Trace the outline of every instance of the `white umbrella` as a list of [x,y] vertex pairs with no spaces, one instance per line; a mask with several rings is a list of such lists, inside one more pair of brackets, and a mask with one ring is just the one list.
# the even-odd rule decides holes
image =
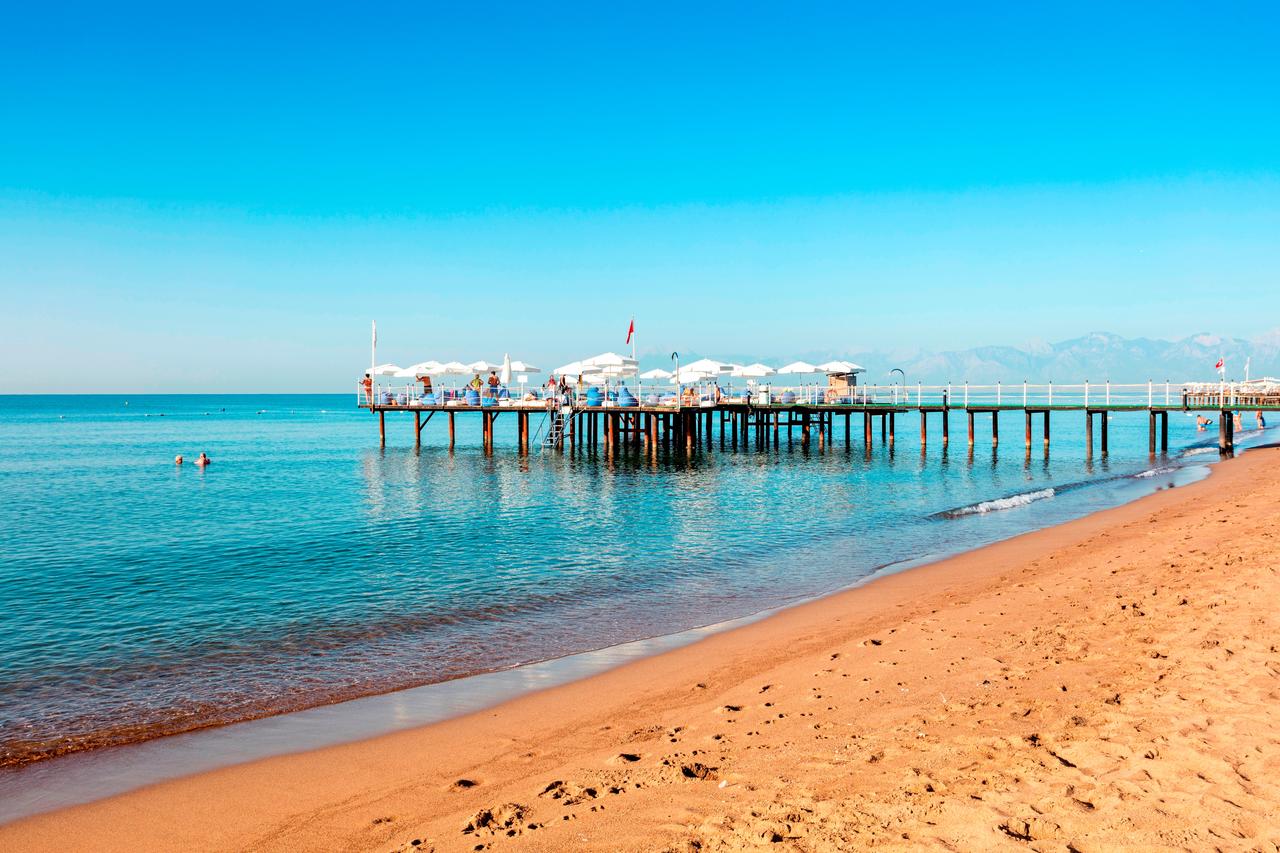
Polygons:
[[394,376],[403,369],[399,366],[391,363],[386,363],[373,367],[370,371],[371,376]]
[[499,376],[500,382],[504,385],[510,384],[512,373],[512,363],[509,354],[504,354],[504,358]]
[[500,369],[502,365],[488,362],[484,360],[479,360],[466,365],[469,370],[480,373],[495,372]]
[[634,370],[638,368],[638,360],[623,356],[611,352],[607,352],[596,356],[582,360],[584,364],[596,366],[600,368],[614,368]]
[[395,378],[410,379],[417,379],[417,372],[412,368],[403,368],[398,370],[391,375]]
[[719,375],[718,373],[701,370],[690,367],[682,366],[672,380],[682,383],[696,382],[706,380]]
[[455,361],[451,361],[443,364],[431,372],[432,375],[467,375],[474,372],[468,365]]
[[833,360],[817,366],[819,370],[831,374],[848,374],[864,372],[863,368],[851,362],[842,360]]
[[517,373],[540,373],[541,369],[535,366],[519,360],[514,360],[510,362],[512,372]]
[[732,376],[740,378],[760,378],[774,375],[777,371],[761,363],[755,363],[750,365],[737,367],[732,373]]
[[732,373],[736,366],[732,364],[704,358],[682,366],[681,373],[688,370],[709,375],[727,375]]
[[660,368],[655,368],[639,375],[639,379],[648,380],[670,379],[674,374],[672,372],[664,370]]
[[817,366],[801,361],[797,361],[777,369],[777,373],[783,375],[799,375],[820,373],[824,371]]
[[433,360],[429,360],[412,365],[404,370],[411,371],[415,377],[419,377],[430,375],[441,366],[440,362]]
[[556,375],[567,376],[571,375],[601,373],[601,367],[581,361],[575,361],[558,367],[551,372]]

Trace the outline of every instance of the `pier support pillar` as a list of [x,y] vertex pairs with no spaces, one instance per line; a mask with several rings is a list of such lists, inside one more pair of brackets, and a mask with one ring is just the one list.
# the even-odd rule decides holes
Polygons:
[[974,413],[970,410],[966,410],[968,431],[968,444],[971,449],[975,443]]
[[889,425],[888,430],[888,443],[891,448],[894,446],[896,429],[896,413],[890,412],[888,416]]
[[1224,410],[1220,413],[1219,432],[1219,447],[1220,453],[1227,455],[1232,454],[1234,449],[1234,412]]
[[421,431],[422,427],[421,422],[421,412],[414,411],[414,418],[415,444],[415,449],[419,449],[421,446]]
[[1043,413],[1043,444],[1046,452],[1048,451],[1050,444],[1050,412],[1046,409]]
[[1101,454],[1105,457],[1108,453],[1109,421],[1108,412],[1103,411],[1099,413],[1101,428]]
[[1168,449],[1168,412],[1165,411],[1161,413],[1161,425],[1160,448],[1162,453],[1167,453]]
[[1031,446],[1032,438],[1032,413],[1028,410],[1024,410],[1025,422],[1025,447],[1029,450]]
[[1155,456],[1156,451],[1156,427],[1157,413],[1153,410],[1149,410],[1148,439],[1149,451],[1149,455]]
[[449,442],[448,446],[450,450],[453,450],[455,445],[455,413],[451,411],[448,414],[448,430]]
[[872,429],[872,416],[870,412],[864,411],[864,446],[869,451],[872,445],[873,438]]
[[999,412],[994,410],[991,412],[992,434],[992,444],[993,448],[998,447],[999,439]]
[[380,446],[385,448],[385,412],[379,410],[379,424]]
[[1088,457],[1092,457],[1093,453],[1093,417],[1092,412],[1086,409],[1086,422],[1085,427],[1086,449],[1086,453]]
[[942,440],[943,448],[946,449],[949,443],[949,408],[944,404],[941,411],[942,419]]

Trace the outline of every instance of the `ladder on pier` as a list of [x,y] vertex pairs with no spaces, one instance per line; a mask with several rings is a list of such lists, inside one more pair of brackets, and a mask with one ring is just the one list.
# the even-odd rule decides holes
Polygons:
[[541,444],[543,449],[558,447],[562,445],[567,427],[576,413],[572,406],[560,406],[549,411],[543,425],[547,426],[546,432],[542,439]]

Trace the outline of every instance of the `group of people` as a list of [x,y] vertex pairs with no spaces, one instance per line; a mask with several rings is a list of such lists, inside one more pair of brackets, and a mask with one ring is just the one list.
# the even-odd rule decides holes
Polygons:
[[[1208,426],[1212,424],[1212,418],[1198,414],[1196,417],[1196,423],[1197,431],[1205,431]],[[1262,411],[1258,409],[1255,413],[1256,428],[1260,430],[1266,428],[1266,422]],[[1237,411],[1233,415],[1233,426],[1235,430],[1244,430],[1241,412]]]
[[[203,468],[212,462],[211,460],[203,450],[194,461],[195,466]],[[180,466],[184,464],[184,456],[181,454],[177,454],[174,461],[176,465]]]

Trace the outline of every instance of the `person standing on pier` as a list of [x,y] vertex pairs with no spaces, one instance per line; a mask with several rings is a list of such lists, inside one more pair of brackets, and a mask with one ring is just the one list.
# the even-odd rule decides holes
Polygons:
[[366,372],[361,382],[369,405],[373,405],[372,384],[372,378],[370,373]]

